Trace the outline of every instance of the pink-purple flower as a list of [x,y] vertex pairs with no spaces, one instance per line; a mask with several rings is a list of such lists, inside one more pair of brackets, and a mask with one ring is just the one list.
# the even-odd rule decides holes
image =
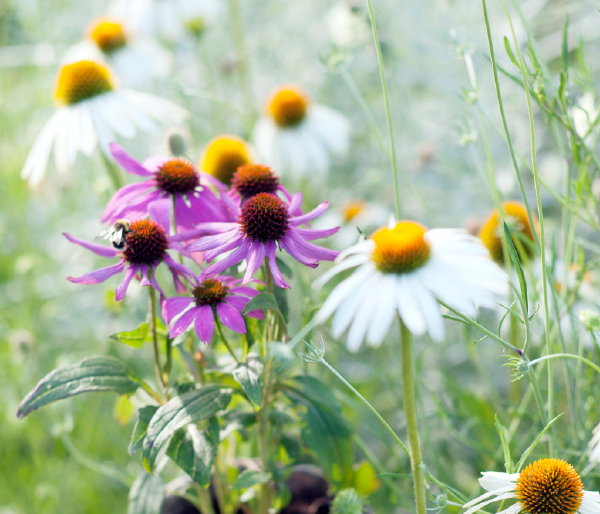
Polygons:
[[158,156],[152,157],[140,163],[127,154],[123,148],[115,143],[110,143],[110,150],[116,162],[129,173],[148,178],[144,181],[125,186],[115,193],[109,202],[102,216],[101,222],[113,223],[119,219],[144,216],[153,202],[164,199],[173,199],[175,224],[178,230],[192,229],[199,222],[231,220],[231,215],[225,206],[205,184],[209,183],[219,189],[224,189],[223,185],[208,174],[198,172],[191,162],[181,158]]
[[[193,324],[195,330],[200,340],[204,342],[210,342],[214,331],[215,324],[218,320],[225,326],[238,333],[246,334],[246,327],[242,312],[249,301],[260,292],[247,286],[239,286],[240,280],[226,276],[215,276],[206,279],[195,278],[190,296],[183,297],[179,296],[167,299],[164,305],[163,311],[170,328],[170,337],[177,337]],[[261,319],[265,314],[261,311],[252,311],[246,315]]]
[[80,277],[68,277],[69,281],[81,284],[98,284],[119,273],[124,272],[124,276],[120,284],[115,291],[115,300],[119,301],[123,299],[131,281],[134,277],[139,276],[142,285],[151,286],[164,295],[156,279],[155,274],[156,267],[163,262],[167,265],[173,277],[175,287],[178,292],[182,292],[186,289],[180,278],[194,279],[193,273],[184,266],[174,261],[167,251],[170,248],[181,250],[176,242],[172,241],[169,235],[170,221],[170,200],[160,200],[149,204],[149,219],[145,218],[135,220],[130,222],[120,221],[118,229],[121,239],[118,243],[113,240],[113,247],[101,245],[83,240],[65,233],[63,234],[68,240],[104,257],[118,257],[118,263],[90,272]]
[[198,224],[196,229],[177,236],[177,240],[199,239],[188,244],[187,251],[204,251],[204,260],[210,261],[221,255],[228,253],[224,258],[209,265],[200,276],[205,277],[218,273],[246,259],[247,265],[242,284],[247,283],[266,259],[276,285],[280,287],[289,287],[278,267],[276,260],[276,252],[278,248],[284,250],[301,263],[314,268],[322,260],[333,261],[339,252],[314,245],[308,241],[333,235],[340,227],[321,230],[300,227],[321,214],[327,209],[328,203],[324,202],[306,214],[298,214],[302,200],[301,192],[292,195],[289,203],[270,193],[260,193],[251,197],[242,206],[236,206],[237,222],[208,222]]

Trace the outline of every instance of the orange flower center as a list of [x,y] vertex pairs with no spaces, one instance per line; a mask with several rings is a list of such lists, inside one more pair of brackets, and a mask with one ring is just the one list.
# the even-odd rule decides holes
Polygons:
[[199,176],[194,167],[190,162],[184,159],[173,159],[166,162],[161,166],[156,174],[157,185],[163,190],[171,194],[183,194],[192,192],[200,183]]
[[276,241],[282,238],[288,229],[288,225],[289,215],[285,204],[275,195],[268,193],[259,193],[248,200],[241,209],[239,220],[243,233],[249,238],[263,242],[268,241]]
[[162,227],[152,220],[139,220],[131,223],[128,230],[125,235],[126,247],[123,253],[128,262],[135,264],[143,264],[152,265],[157,263],[163,259],[165,253],[169,246],[167,236]]
[[344,206],[342,211],[343,213],[343,218],[345,223],[349,223],[351,221],[362,212],[365,206],[364,202],[358,200],[354,201],[348,203]]
[[269,114],[273,119],[277,125],[283,128],[292,127],[298,125],[305,117],[309,102],[308,97],[299,90],[295,88],[282,88],[275,92],[271,97],[268,103],[267,110]]
[[249,198],[259,193],[275,193],[279,185],[279,179],[273,172],[270,167],[259,164],[245,164],[237,169],[233,176],[231,183],[232,188],[238,192],[243,199]]
[[109,54],[122,47],[127,43],[127,36],[122,23],[112,19],[105,18],[93,21],[88,30],[88,34],[89,36],[103,52]]
[[[513,235],[513,242],[522,260],[532,258],[534,237],[531,225],[529,221],[525,207],[520,202],[506,202],[502,204],[502,208],[506,215],[505,219],[510,230]],[[494,210],[489,217],[481,229],[478,235],[490,253],[491,257],[497,262],[502,264],[504,260],[503,242],[504,230],[501,217],[498,210]]]
[[60,69],[54,95],[57,101],[63,105],[71,105],[114,90],[114,84],[110,72],[107,67],[95,62],[85,60],[65,65]]
[[251,162],[249,149],[246,143],[241,139],[235,136],[220,136],[210,141],[206,148],[202,159],[201,166],[202,170],[212,175],[224,184],[230,185],[233,176],[238,167]]
[[427,230],[424,226],[412,221],[400,221],[392,228],[383,227],[374,232],[371,237],[375,244],[375,248],[372,255],[372,259],[379,270],[385,273],[393,273],[400,274],[410,272],[424,265],[430,257],[430,247],[424,237]]
[[214,306],[221,302],[227,295],[229,291],[229,288],[221,282],[215,279],[207,279],[198,286],[193,289],[192,292],[197,306],[208,305]]
[[532,514],[574,514],[582,504],[583,494],[583,484],[578,474],[571,465],[561,459],[541,459],[530,464],[521,472],[516,483],[516,497],[523,507],[525,512]]

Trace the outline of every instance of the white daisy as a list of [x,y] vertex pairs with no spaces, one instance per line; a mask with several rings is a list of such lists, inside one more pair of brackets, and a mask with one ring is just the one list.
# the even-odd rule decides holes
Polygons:
[[353,47],[364,43],[370,38],[370,26],[367,12],[361,7],[360,2],[352,0],[342,0],[338,2],[328,11],[326,19],[327,25],[332,40],[338,47]]
[[108,145],[119,137],[131,138],[141,131],[157,131],[161,126],[179,124],[187,115],[186,111],[171,102],[153,95],[132,90],[117,89],[110,71],[103,65],[93,61],[80,61],[62,66],[60,70],[54,95],[58,105],[55,112],[39,134],[30,151],[22,171],[22,177],[29,181],[31,186],[37,186],[41,181],[46,171],[50,154],[54,151],[55,163],[58,170],[64,173],[73,165],[78,151],[89,156],[99,146],[108,156]]
[[267,104],[266,115],[260,118],[254,129],[254,139],[258,155],[262,161],[285,174],[289,173],[298,177],[311,173],[311,177],[326,173],[330,166],[331,156],[343,156],[348,151],[350,127],[348,120],[340,113],[324,106],[311,104],[307,96],[295,87],[284,87],[274,92]]
[[510,474],[501,472],[483,472],[479,481],[481,485],[487,492],[463,506],[466,510],[463,514],[473,514],[489,504],[499,501],[514,499],[518,501],[497,514],[517,514],[521,512],[551,514],[600,514],[600,496],[598,492],[585,491],[581,478],[572,466],[562,459],[541,459],[530,464],[519,473]]
[[593,429],[593,434],[588,446],[588,455],[590,464],[593,465],[600,463],[600,423]]
[[67,63],[82,60],[91,60],[99,62],[105,62],[115,73],[123,87],[147,87],[148,82],[166,75],[169,71],[171,62],[169,54],[164,48],[150,38],[137,37],[126,22],[116,18],[99,18],[92,22],[88,30],[86,39],[70,48],[65,55],[63,62]]
[[445,333],[438,299],[470,316],[474,316],[478,306],[495,307],[497,295],[503,295],[507,287],[507,276],[489,257],[488,253],[479,240],[460,229],[427,229],[420,224],[410,221],[401,221],[376,230],[369,239],[363,240],[343,252],[338,259],[339,263],[322,276],[314,285],[319,287],[342,271],[356,267],[355,272],[335,287],[316,316],[318,321],[323,321],[335,312],[333,320],[333,334],[337,337],[349,327],[347,346],[354,352],[365,338],[372,345],[379,345],[386,335],[397,313],[410,331],[417,335],[428,332],[433,339],[441,340]]

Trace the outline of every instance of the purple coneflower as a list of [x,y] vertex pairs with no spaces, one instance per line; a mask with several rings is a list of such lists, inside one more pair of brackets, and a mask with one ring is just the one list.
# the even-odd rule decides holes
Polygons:
[[206,277],[220,272],[244,260],[248,263],[242,283],[247,283],[266,258],[276,284],[280,287],[289,287],[276,263],[276,251],[278,246],[304,265],[316,268],[320,260],[334,260],[339,252],[313,245],[309,240],[326,237],[335,233],[339,227],[322,230],[303,228],[299,226],[321,215],[329,205],[325,201],[306,214],[296,215],[302,201],[301,193],[293,194],[288,204],[272,193],[260,193],[251,197],[240,207],[236,207],[237,222],[218,222],[197,224],[197,229],[177,236],[178,240],[188,240],[194,237],[201,237],[187,246],[187,250],[204,252],[204,259],[209,261],[226,252],[233,251],[221,260],[212,264],[206,268],[201,276]]
[[67,234],[63,234],[69,241],[84,247],[99,255],[106,257],[119,257],[119,262],[110,266],[96,270],[79,277],[68,277],[69,281],[82,284],[95,284],[102,283],[115,274],[125,271],[124,278],[115,291],[115,300],[119,301],[124,298],[131,280],[139,274],[141,279],[141,284],[146,286],[150,285],[163,295],[162,290],[156,280],[155,275],[155,269],[160,263],[165,262],[172,274],[176,290],[180,292],[185,291],[185,285],[181,282],[180,277],[193,278],[193,273],[184,266],[174,261],[166,251],[170,248],[177,249],[177,243],[173,242],[169,236],[170,218],[170,200],[155,201],[149,205],[149,213],[150,219],[139,219],[134,221],[120,220],[113,226],[111,237],[113,248],[86,241]]
[[201,180],[222,187],[224,186],[208,174],[198,172],[191,162],[181,158],[161,156],[149,158],[141,164],[126,153],[124,149],[116,143],[112,143],[109,148],[115,160],[126,172],[149,178],[143,182],[128,185],[122,188],[113,195],[104,212],[101,221],[111,223],[122,218],[144,216],[148,211],[149,205],[158,200],[173,198],[175,222],[178,230],[192,229],[199,222],[229,220],[226,209],[209,188],[201,184]]
[[[253,288],[237,285],[241,280],[226,276],[214,276],[203,280],[199,278],[194,278],[194,284],[191,290],[191,296],[183,297],[173,297],[166,300],[164,310],[166,319],[170,327],[170,337],[176,337],[182,333],[193,323],[196,332],[200,340],[204,342],[210,342],[213,334],[216,319],[235,332],[245,334],[246,328],[242,312],[252,297],[256,296],[259,292]],[[265,316],[261,311],[252,311],[246,315],[261,319]]]

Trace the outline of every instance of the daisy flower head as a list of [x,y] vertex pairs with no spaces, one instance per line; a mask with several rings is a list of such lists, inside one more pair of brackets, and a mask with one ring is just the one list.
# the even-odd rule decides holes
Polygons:
[[252,151],[249,145],[242,139],[233,135],[221,135],[212,139],[206,146],[200,161],[200,168],[205,172],[214,177],[226,186],[230,186],[234,174],[239,167],[253,161]]
[[340,113],[327,107],[311,103],[307,95],[293,85],[276,90],[267,102],[265,115],[259,119],[254,130],[254,139],[259,157],[266,163],[285,173],[289,173],[297,177],[304,176],[312,172],[322,175],[329,171],[331,156],[343,156],[348,151],[350,127],[348,120]]
[[225,207],[206,184],[217,184],[212,177],[197,170],[190,161],[178,157],[158,156],[152,157],[140,163],[126,153],[122,147],[115,143],[110,143],[110,151],[115,161],[128,173],[144,177],[147,180],[125,186],[115,193],[109,202],[100,221],[113,224],[117,219],[143,217],[148,211],[150,205],[154,202],[171,198],[173,205],[175,223],[178,231],[193,228],[196,223],[207,221],[223,221],[229,218]]
[[[489,251],[493,259],[500,264],[505,263],[503,246],[504,232],[503,222],[505,220],[512,235],[514,235],[513,242],[522,260],[528,260],[532,258],[535,252],[534,239],[534,233],[524,205],[518,202],[511,201],[509,202],[504,202],[501,207],[502,213],[499,213],[497,209],[493,210],[480,230],[478,236]],[[538,223],[534,218],[534,226]]]
[[463,506],[466,510],[463,514],[474,514],[487,505],[499,501],[515,499],[516,503],[499,512],[510,514],[526,513],[533,514],[595,514],[600,513],[600,496],[598,492],[585,491],[582,480],[579,475],[571,465],[562,459],[547,458],[538,460],[528,465],[519,473],[510,474],[501,472],[483,472],[479,481],[481,485],[487,492]]
[[333,333],[337,338],[349,327],[348,346],[351,351],[356,351],[364,340],[373,345],[379,345],[387,334],[397,313],[410,331],[418,336],[427,332],[434,340],[441,340],[445,333],[438,299],[471,316],[475,314],[478,306],[494,307],[496,296],[504,294],[507,286],[507,276],[489,257],[488,253],[479,240],[460,229],[428,229],[414,221],[400,221],[377,230],[367,239],[363,239],[340,254],[339,262],[314,283],[318,288],[341,272],[356,267],[354,272],[335,287],[317,314],[316,320],[322,322],[333,314]]
[[[214,325],[217,320],[233,331],[242,334],[246,334],[246,327],[242,313],[248,302],[260,292],[247,286],[238,285],[242,280],[226,276],[213,276],[205,279],[194,278],[190,292],[191,296],[178,296],[167,299],[163,310],[170,329],[170,337],[177,337],[193,324],[195,330],[200,340],[206,343],[211,341],[214,330]],[[249,316],[262,319],[265,314],[261,311],[254,311],[247,314]]]
[[156,96],[132,90],[119,89],[111,72],[106,66],[98,62],[87,60],[82,60],[62,66],[59,72],[54,95],[58,107],[38,136],[32,147],[22,170],[22,176],[33,186],[39,185],[46,171],[52,150],[58,171],[64,173],[74,164],[78,151],[88,156],[92,154],[99,144],[107,153],[108,144],[119,136],[132,139],[139,131],[154,131],[165,125],[180,123],[187,115],[186,111],[172,103]]
[[174,261],[167,251],[170,247],[179,250],[178,244],[172,241],[169,235],[170,225],[170,200],[160,200],[149,205],[149,217],[137,219],[132,221],[120,220],[114,224],[109,234],[112,247],[86,241],[65,233],[63,234],[68,240],[104,257],[119,258],[117,263],[91,272],[79,277],[67,277],[70,282],[82,284],[98,284],[119,273],[124,272],[124,277],[115,291],[115,300],[119,301],[124,298],[130,283],[134,277],[139,277],[142,285],[152,287],[165,296],[155,277],[155,270],[163,262],[167,265],[173,277],[175,287],[178,292],[186,291],[181,279],[193,279],[193,273],[184,266]]
[[199,223],[195,230],[180,234],[177,238],[185,240],[195,237],[199,238],[185,248],[189,251],[203,251],[205,260],[210,261],[227,253],[222,259],[211,264],[202,273],[202,277],[211,276],[245,260],[247,265],[242,284],[248,283],[254,274],[266,259],[276,285],[285,288],[289,287],[278,267],[276,260],[277,248],[284,250],[302,264],[315,268],[321,260],[335,260],[338,252],[315,245],[311,240],[329,236],[335,233],[339,227],[321,230],[300,227],[321,215],[327,208],[327,202],[322,203],[306,214],[298,214],[302,199],[301,193],[294,193],[289,203],[270,193],[260,193],[251,197],[241,206],[235,206],[236,222]]

